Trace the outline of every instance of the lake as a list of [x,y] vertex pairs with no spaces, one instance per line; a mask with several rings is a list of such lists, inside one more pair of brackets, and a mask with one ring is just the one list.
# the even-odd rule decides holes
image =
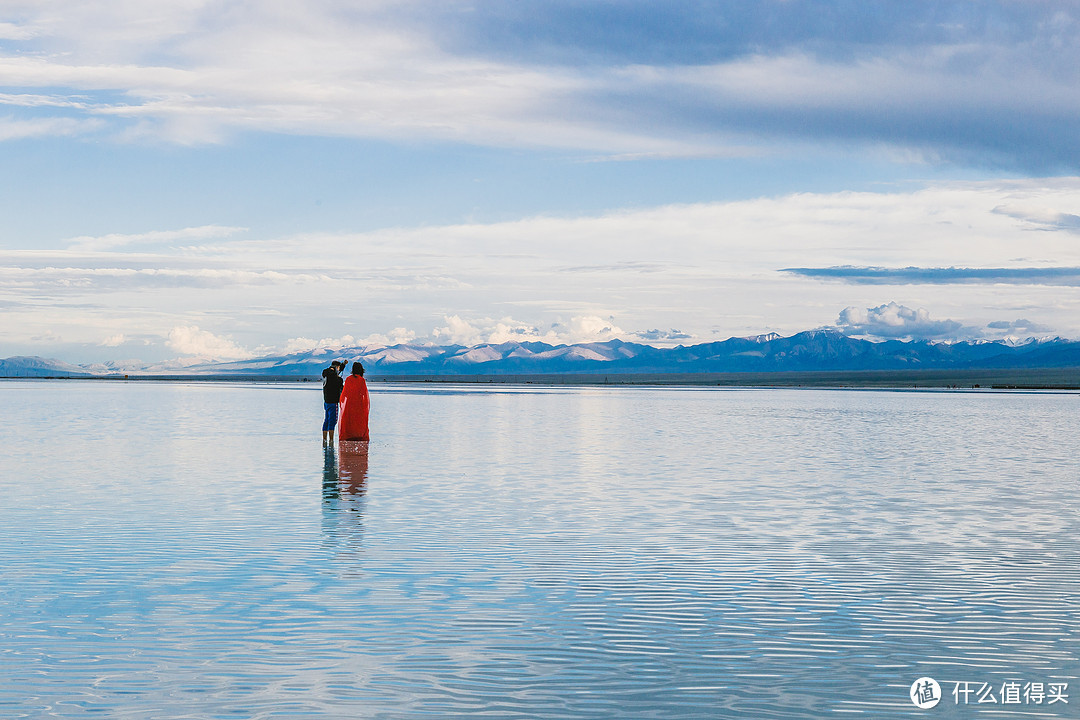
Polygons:
[[1080,395],[1064,393],[912,392],[777,389],[372,385],[371,443],[321,447],[322,398],[316,383],[256,384],[77,381],[0,381],[0,718],[565,718],[1080,717],[1080,464]]

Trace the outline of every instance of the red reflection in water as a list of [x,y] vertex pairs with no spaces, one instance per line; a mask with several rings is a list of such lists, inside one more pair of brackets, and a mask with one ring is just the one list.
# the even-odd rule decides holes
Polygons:
[[368,476],[369,452],[369,441],[340,441],[339,446],[339,480],[342,490],[351,494],[363,494]]

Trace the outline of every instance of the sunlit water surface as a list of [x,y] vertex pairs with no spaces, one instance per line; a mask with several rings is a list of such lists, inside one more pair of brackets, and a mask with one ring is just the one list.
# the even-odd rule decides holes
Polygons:
[[[421,717],[560,718],[1080,717],[1080,509],[1077,454],[1080,396],[1065,394],[926,393],[869,391],[373,386],[372,443],[324,450],[320,443],[321,396],[314,384],[272,385],[10,381],[0,385],[0,718],[417,718]],[[962,704],[951,693],[958,681],[1000,688],[1009,681],[1068,684],[1069,702]],[[937,678],[945,696],[933,711],[918,710],[909,699],[910,684],[922,675]]]

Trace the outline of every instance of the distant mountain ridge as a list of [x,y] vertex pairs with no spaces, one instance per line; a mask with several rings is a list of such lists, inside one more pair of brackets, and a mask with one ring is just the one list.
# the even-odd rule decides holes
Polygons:
[[665,348],[617,340],[557,346],[540,342],[512,342],[471,346],[397,345],[385,348],[328,350],[190,368],[221,373],[297,375],[318,374],[332,359],[361,360],[370,375],[427,375],[434,376],[532,374],[706,373],[996,368],[1063,367],[1080,366],[1080,343],[1055,338],[1014,345],[1003,342],[936,343],[925,341],[901,341],[871,342],[832,331],[804,331],[789,337],[768,335]]
[[72,377],[81,377],[94,375],[83,367],[70,364],[56,359],[33,356],[16,356],[0,360],[0,377],[53,377],[57,376]]
[[371,376],[453,376],[458,375],[738,373],[931,369],[1006,369],[1080,367],[1080,343],[1060,338],[945,343],[928,341],[869,341],[830,330],[814,330],[782,338],[774,333],[687,346],[664,348],[618,340],[567,345],[530,342],[446,346],[401,344],[385,347],[328,349],[228,362],[171,362],[154,365],[115,364],[76,366],[54,360],[22,357],[0,360],[0,377],[58,376],[114,376],[125,373],[151,375],[319,376],[332,359],[360,360]]

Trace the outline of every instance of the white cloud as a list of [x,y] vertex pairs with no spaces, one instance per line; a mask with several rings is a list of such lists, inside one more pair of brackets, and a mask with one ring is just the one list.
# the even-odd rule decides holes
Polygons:
[[6,22],[0,22],[0,39],[15,40],[19,41],[31,39],[35,34],[33,30],[25,26],[14,23]]
[[903,338],[908,339],[955,339],[962,328],[962,324],[954,320],[933,320],[928,311],[922,308],[912,309],[893,302],[873,308],[848,307],[841,311],[836,325],[846,334],[891,339]]
[[216,268],[168,268],[104,267],[0,267],[0,288],[17,288],[29,291],[46,291],[66,293],[82,293],[112,291],[117,292],[145,288],[227,288],[241,286],[253,286],[316,283],[326,280],[325,276],[300,273],[283,273],[278,271]]
[[[75,93],[123,92],[122,102],[100,97],[88,111],[91,115],[134,121],[133,134],[150,134],[183,143],[217,142],[232,128],[334,135],[402,137],[414,134],[468,142],[537,144],[528,137],[545,138],[540,144],[593,146],[621,133],[590,128],[588,124],[559,122],[559,97],[588,85],[575,72],[530,68],[443,53],[426,33],[391,23],[374,5],[354,6],[344,13],[332,3],[255,4],[224,13],[206,3],[187,5],[155,3],[153,13],[125,4],[96,4],[94,14],[44,9],[38,27],[40,46],[64,52],[0,57],[0,73],[11,87],[71,87]],[[676,143],[652,143],[657,150],[672,149]],[[624,140],[636,134],[623,130]]]
[[101,341],[100,346],[107,347],[117,347],[123,344],[126,340],[124,333],[120,333],[109,336]]
[[336,350],[356,345],[356,339],[351,335],[345,335],[337,338],[324,338],[317,340],[304,337],[298,337],[287,340],[281,351],[285,354],[290,354],[308,352],[321,349]]
[[618,327],[614,322],[614,318],[603,318],[595,316],[578,316],[572,318],[566,327],[556,326],[556,331],[568,342],[572,343],[585,342],[604,341],[613,339],[630,337],[631,334]]
[[[998,38],[973,36],[951,44],[847,44],[841,37],[819,37],[821,45],[841,48],[831,59],[782,44],[721,61],[703,58],[678,64],[636,62],[626,58],[575,64],[572,57],[540,64],[521,53],[484,53],[482,47],[453,50],[436,18],[423,23],[423,3],[412,3],[411,21],[387,2],[227,3],[206,1],[74,3],[44,0],[18,3],[23,21],[0,24],[0,36],[26,41],[33,52],[0,54],[0,73],[8,87],[64,89],[85,100],[84,117],[104,119],[128,137],[151,136],[183,143],[218,142],[236,130],[389,138],[426,138],[490,145],[568,147],[625,157],[741,154],[764,144],[813,138],[892,146],[925,158],[961,146],[1010,154],[1010,144],[1045,158],[1075,146],[1072,120],[1080,109],[1074,53],[1067,42],[1056,47],[1027,38],[1008,44]],[[1039,132],[1046,123],[1061,132]],[[1036,122],[1024,123],[1037,108]]]
[[217,360],[233,360],[246,359],[253,356],[251,352],[241,347],[231,340],[225,337],[219,336],[195,326],[176,326],[169,332],[167,342],[168,347],[182,355]]
[[1034,203],[1029,200],[1027,203],[1018,203],[1012,202],[995,207],[992,211],[1029,223],[1038,229],[1051,230],[1067,230],[1073,232],[1080,232],[1080,215],[1062,212],[1057,209]]
[[37,118],[30,120],[17,120],[9,118],[0,118],[0,141],[52,136],[73,136],[93,131],[100,127],[102,123],[92,120],[65,118]]
[[87,103],[78,99],[62,96],[34,94],[16,94],[0,93],[0,105],[6,105],[18,107],[56,107],[85,109],[89,107]]
[[364,347],[381,346],[389,346],[409,343],[415,340],[417,336],[414,331],[401,327],[396,327],[386,333],[373,333],[360,340],[356,345]]
[[432,334],[435,339],[441,343],[456,344],[470,346],[483,342],[483,332],[471,323],[463,319],[458,315],[444,317],[447,326],[435,328]]
[[102,236],[82,236],[71,238],[66,241],[68,249],[76,251],[102,251],[130,245],[157,245],[190,241],[199,241],[229,237],[246,231],[248,228],[211,225],[205,225],[177,230],[161,231],[153,231],[136,234],[110,234]]
[[624,331],[615,324],[612,318],[606,320],[596,316],[574,316],[568,323],[554,322],[545,329],[507,317],[500,320],[493,320],[489,318],[466,320],[457,315],[444,317],[446,325],[433,329],[432,336],[436,342],[458,344],[468,346],[484,343],[526,342],[535,341],[553,344],[568,344],[633,338],[635,334]]
[[1042,226],[1033,233],[1031,220],[994,210],[1005,204],[1043,207],[1048,218],[1080,214],[1080,178],[1060,179],[935,185],[907,192],[804,194],[732,202],[673,205],[583,217],[533,217],[510,222],[400,228],[339,235],[316,233],[185,246],[120,246],[110,252],[0,251],[0,304],[5,306],[5,339],[28,338],[44,327],[57,328],[66,338],[94,344],[120,327],[161,336],[174,326],[211,316],[220,332],[238,332],[235,308],[243,308],[244,335],[255,345],[303,350],[353,338],[356,345],[393,344],[427,338],[466,345],[511,340],[578,342],[616,337],[666,343],[676,336],[719,337],[754,335],[769,330],[787,334],[833,322],[838,308],[877,308],[890,299],[907,308],[932,308],[935,317],[962,318],[965,326],[980,327],[1003,318],[1033,317],[1068,337],[1080,337],[1080,288],[1034,284],[923,284],[907,278],[861,286],[779,272],[788,267],[972,268],[1080,268],[1080,245],[1069,227]]
[[287,340],[281,351],[286,354],[309,352],[322,349],[337,351],[349,348],[361,347],[365,348],[374,347],[383,347],[411,342],[417,337],[415,332],[402,327],[397,327],[385,333],[374,333],[360,339],[348,334],[338,337],[328,337],[317,340],[305,337],[298,337]]

